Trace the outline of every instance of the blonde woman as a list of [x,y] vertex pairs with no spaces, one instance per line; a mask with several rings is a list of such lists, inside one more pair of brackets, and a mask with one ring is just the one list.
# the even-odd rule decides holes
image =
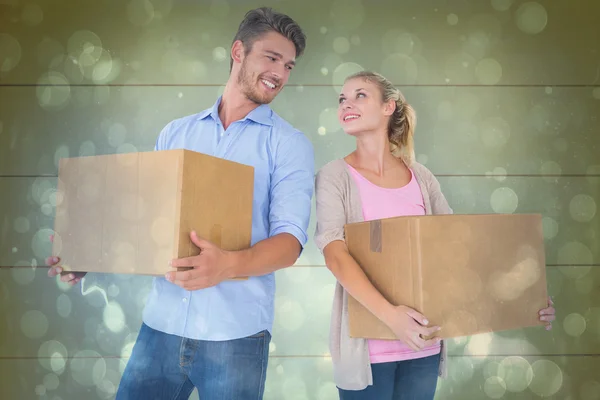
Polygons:
[[[363,71],[347,78],[339,97],[338,117],[344,131],[356,138],[356,150],[344,158],[330,162],[318,172],[316,180],[316,200],[317,226],[315,242],[324,255],[327,266],[337,279],[331,322],[330,347],[334,370],[334,378],[341,400],[396,400],[400,399],[429,400],[434,398],[438,376],[445,376],[445,346],[435,334],[439,327],[429,325],[425,315],[403,305],[391,305],[375,288],[349,253],[344,240],[344,224],[407,215],[448,214],[452,212],[436,178],[426,167],[414,161],[413,138],[416,114],[398,89],[378,73]],[[348,328],[347,295],[353,296],[391,329],[399,339],[394,341],[370,340],[350,338]],[[540,319],[546,322],[549,330],[555,313],[550,300],[548,307],[540,311]],[[435,335],[432,339],[424,340],[431,335]]]

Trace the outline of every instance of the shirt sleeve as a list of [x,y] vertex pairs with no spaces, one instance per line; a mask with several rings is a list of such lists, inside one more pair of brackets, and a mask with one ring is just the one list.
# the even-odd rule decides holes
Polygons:
[[308,237],[307,231],[309,223],[314,189],[314,152],[312,144],[304,134],[296,134],[280,144],[275,156],[275,163],[271,177],[269,222],[270,226],[269,237],[284,233],[294,235],[304,249]]
[[155,151],[161,151],[166,149],[166,140],[169,132],[171,128],[172,122],[170,122],[163,128],[159,134],[155,143],[154,150]]

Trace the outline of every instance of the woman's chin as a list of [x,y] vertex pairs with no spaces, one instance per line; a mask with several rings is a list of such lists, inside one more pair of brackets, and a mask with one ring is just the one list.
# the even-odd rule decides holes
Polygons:
[[343,130],[346,134],[354,137],[358,137],[361,136],[362,132],[363,131],[354,127],[344,127]]
[[351,124],[342,124],[342,130],[347,134],[353,136],[355,136],[360,133],[360,129],[357,129],[358,127],[350,125]]

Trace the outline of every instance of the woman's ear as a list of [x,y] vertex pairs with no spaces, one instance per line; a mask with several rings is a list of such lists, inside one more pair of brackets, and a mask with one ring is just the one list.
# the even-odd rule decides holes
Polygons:
[[397,105],[395,100],[390,100],[384,103],[384,115],[387,116],[391,116],[394,112],[396,109],[396,107]]

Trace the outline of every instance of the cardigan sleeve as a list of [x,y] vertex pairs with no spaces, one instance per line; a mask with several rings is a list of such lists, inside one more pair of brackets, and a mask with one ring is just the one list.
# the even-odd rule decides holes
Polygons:
[[428,188],[430,198],[431,208],[433,214],[453,214],[453,211],[448,202],[446,198],[442,192],[440,184],[438,180],[431,171],[427,170],[427,174]]
[[315,243],[319,250],[323,253],[324,248],[330,243],[337,240],[345,241],[344,230],[344,226],[347,220],[345,210],[343,185],[341,175],[334,170],[323,167],[317,174],[315,181],[316,217],[316,229],[314,239]]
[[426,192],[430,205],[432,214],[453,214],[453,211],[448,202],[441,189],[440,183],[433,173],[425,166],[417,162],[413,162],[412,167],[418,174],[421,178],[424,184]]

